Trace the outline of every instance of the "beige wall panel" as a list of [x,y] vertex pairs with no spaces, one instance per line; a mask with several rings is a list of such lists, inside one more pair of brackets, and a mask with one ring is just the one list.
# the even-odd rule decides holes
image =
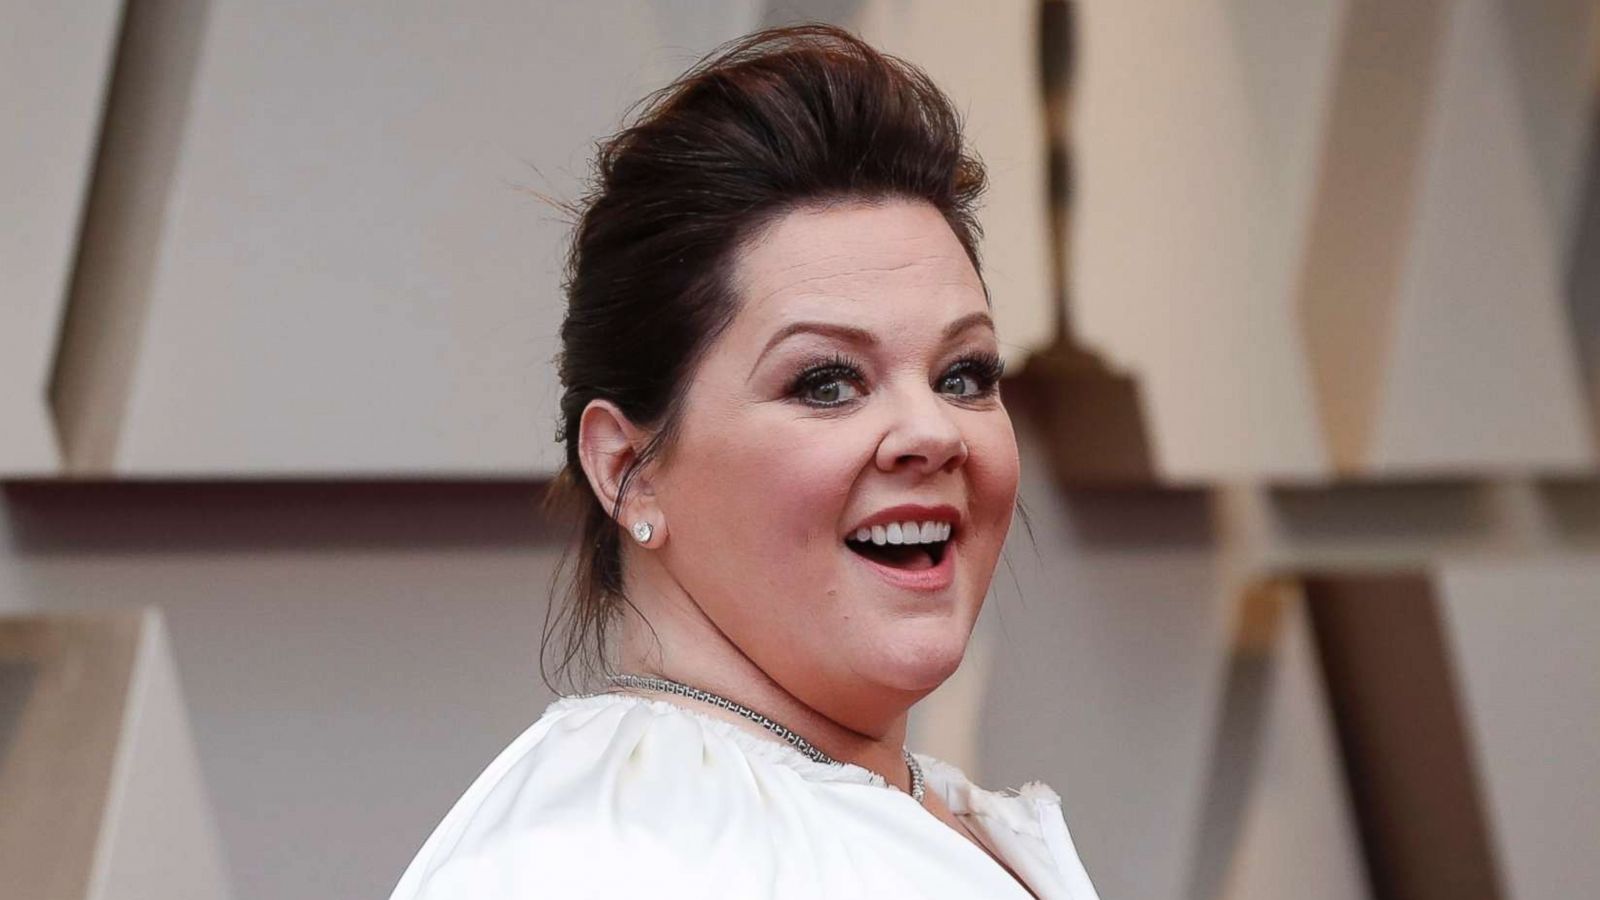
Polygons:
[[[1566,234],[1553,228],[1516,80],[1516,61],[1494,0],[1464,0],[1451,6],[1438,55],[1439,65],[1405,270],[1402,276],[1380,406],[1365,468],[1378,473],[1458,472],[1491,469],[1581,470],[1594,467],[1595,453],[1564,310],[1563,265]],[[1570,28],[1586,29],[1587,11],[1576,10]]]
[[1548,0],[1542,4],[1505,1],[1501,6],[1515,63],[1516,81],[1543,187],[1544,207],[1552,228],[1571,235],[1562,245],[1569,313],[1595,441],[1600,442],[1600,7],[1589,0]]
[[1434,92],[1438,50],[1449,4],[1440,0],[1393,3],[1382,0],[1352,0],[1340,37],[1337,82],[1325,123],[1317,192],[1296,296],[1302,340],[1317,389],[1316,397],[1327,446],[1337,471],[1359,473],[1365,464],[1384,388],[1397,296],[1407,254],[1429,108]]
[[192,82],[209,0],[174,0],[135,5],[126,15],[102,133],[98,163],[86,210],[76,271],[60,341],[50,399],[60,438],[64,467],[68,474],[108,472],[120,432],[143,334],[174,174],[192,93]]
[[1596,112],[1594,125],[1596,137],[1584,188],[1580,215],[1575,231],[1569,263],[1569,312],[1582,379],[1588,394],[1592,431],[1600,443],[1600,111]]
[[5,699],[0,728],[0,863],[9,897],[72,900],[129,900],[161,896],[182,900],[227,900],[229,892],[160,615],[148,608],[96,615],[28,616],[0,619],[0,687]]
[[1295,477],[1337,469],[1360,474],[1433,475],[1489,470],[1592,471],[1595,449],[1563,306],[1593,106],[1597,12],[1591,3],[1511,4],[1493,0],[1452,3],[1281,5],[1211,2],[1154,10],[1139,4],[1083,3],[1076,142],[1074,310],[1086,339],[1139,377],[1156,454],[1169,477]]
[[563,532],[539,529],[534,511],[538,495],[524,489],[422,488],[376,500],[359,492],[228,493],[226,488],[190,488],[178,496],[142,493],[134,492],[89,503],[24,499],[8,504],[0,518],[0,573],[10,572],[25,594],[16,601],[38,610],[130,609],[154,602],[164,614],[202,773],[236,900],[337,900],[386,896],[423,840],[477,773],[542,710],[550,696],[538,682],[536,658],[545,594]]
[[[217,1],[208,13],[178,167],[173,177],[143,340],[112,469],[127,475],[549,473],[560,460],[552,440],[556,388],[549,372],[560,308],[558,290],[563,221],[516,185],[573,197],[594,138],[611,130],[623,108],[721,40],[746,31],[759,20],[758,4],[727,1],[688,13],[648,3],[539,7],[481,2],[443,14],[396,14],[386,4],[290,9]],[[1042,120],[1037,116],[1033,9],[1017,1],[999,15],[876,8],[833,14],[926,66],[971,112],[974,141],[993,169],[988,262],[1004,339],[1019,351],[1046,339],[1049,326]],[[983,41],[1003,50],[973,55],[967,42],[981,24]]]
[[1302,900],[1366,900],[1369,896],[1359,836],[1346,794],[1345,778],[1308,618],[1301,603],[1287,603],[1267,665],[1264,710],[1253,753],[1253,766],[1241,788],[1245,796],[1237,839],[1221,891],[1197,900],[1275,900],[1292,897]]
[[100,852],[121,748],[132,684],[137,674],[140,616],[133,612],[93,617],[14,617],[0,620],[0,687],[6,700],[0,745],[0,870],[10,895],[68,900],[89,897]]
[[[1585,164],[1592,154],[1591,117],[1600,110],[1596,103],[1600,77],[1600,7],[1591,0],[1496,0],[1493,7],[1504,31],[1517,103],[1540,188],[1540,205],[1552,234],[1568,235],[1579,212],[1582,195],[1575,187],[1582,184]],[[1560,251],[1571,252],[1571,242],[1562,242]]]
[[[143,338],[111,469],[128,475],[429,474],[527,475],[552,472],[561,458],[553,437],[557,388],[550,363],[561,312],[559,285],[565,222],[524,188],[575,198],[596,138],[614,130],[625,107],[756,18],[753,3],[727,2],[671,11],[654,3],[530,4],[489,0],[445,6],[398,7],[386,2],[265,4],[218,0],[206,12],[187,117],[153,257]],[[126,168],[115,176],[136,181],[142,172]]]
[[[1321,179],[1301,298],[1304,333],[1330,447],[1342,472],[1384,471],[1388,463],[1376,452],[1389,416],[1403,417],[1410,447],[1398,469],[1458,471],[1475,465],[1537,467],[1549,461],[1548,435],[1520,420],[1498,422],[1496,408],[1507,404],[1532,416],[1570,417],[1559,334],[1561,316],[1551,316],[1552,294],[1562,295],[1583,177],[1592,104],[1597,7],[1581,3],[1388,3],[1358,0],[1346,24],[1338,87],[1328,124]],[[1385,408],[1400,378],[1414,403],[1428,390],[1426,410]],[[1546,403],[1507,403],[1552,387],[1559,393]],[[1529,445],[1485,445],[1484,434]],[[1540,366],[1556,374],[1540,380]]]
[[1521,900],[1585,896],[1600,880],[1600,782],[1594,769],[1600,757],[1600,667],[1595,658],[1600,642],[1600,556],[1459,562],[1440,568],[1440,600],[1446,631],[1451,639],[1456,679],[1490,816],[1492,834],[1508,899]]
[[101,845],[88,900],[137,900],[158,897],[174,900],[228,900],[231,894],[214,825],[163,620],[154,608],[143,613],[137,661],[104,825],[101,831]]
[[67,297],[83,204],[90,178],[122,9],[119,0],[49,3],[3,0],[0,11],[0,113],[6,124],[0,131],[0,197],[4,197],[4,213],[0,217],[0,476],[44,475],[58,471],[60,461],[47,401],[59,325]]
[[906,3],[901,0],[869,0],[851,20],[866,39],[923,67],[951,97],[965,118],[967,137],[986,165],[990,182],[980,219],[985,231],[982,256],[1003,353],[1012,363],[1052,342],[1057,315],[1049,281],[1052,248],[1048,227],[1047,143],[1039,68],[1038,9],[1033,0],[1001,0],[983,3]]
[[1292,303],[1315,185],[1320,129],[1330,92],[1344,3],[1331,0],[1290,4],[1231,0],[1154,4],[1090,0],[1079,5],[1081,57],[1075,83],[1072,308],[1077,329],[1091,346],[1139,377],[1157,460],[1168,478],[1191,479],[1261,475],[1284,478],[1316,476],[1327,466]]

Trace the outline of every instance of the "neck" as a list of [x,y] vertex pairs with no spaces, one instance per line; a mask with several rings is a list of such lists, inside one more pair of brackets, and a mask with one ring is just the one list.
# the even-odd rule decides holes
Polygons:
[[[727,698],[785,726],[834,759],[857,765],[881,775],[890,783],[909,791],[909,775],[902,756],[909,705],[914,698],[880,696],[859,686],[833,689],[825,685],[783,685],[727,638],[679,586],[631,583],[627,592],[638,612],[625,606],[617,657],[618,671],[665,678]],[[658,698],[705,711],[776,739],[770,732],[718,707],[672,694]],[[821,699],[807,701],[813,694]]]

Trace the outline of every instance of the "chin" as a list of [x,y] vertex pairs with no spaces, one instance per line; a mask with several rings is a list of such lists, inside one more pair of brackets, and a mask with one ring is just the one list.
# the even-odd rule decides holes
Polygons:
[[954,674],[961,664],[970,634],[970,628],[955,629],[946,621],[937,628],[916,629],[924,633],[895,635],[877,644],[878,652],[870,664],[863,669],[876,681],[893,689],[920,696],[931,692]]

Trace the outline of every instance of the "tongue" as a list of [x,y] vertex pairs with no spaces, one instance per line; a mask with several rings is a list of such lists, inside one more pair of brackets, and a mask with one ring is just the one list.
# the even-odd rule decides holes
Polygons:
[[928,550],[922,545],[866,545],[851,543],[849,546],[858,553],[876,562],[893,568],[916,571],[932,568],[934,563]]

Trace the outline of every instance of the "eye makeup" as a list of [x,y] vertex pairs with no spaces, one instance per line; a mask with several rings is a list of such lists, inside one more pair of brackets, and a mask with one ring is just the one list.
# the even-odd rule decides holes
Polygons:
[[837,353],[831,356],[814,358],[802,364],[803,368],[788,384],[785,395],[809,406],[820,408],[838,407],[849,401],[839,399],[827,400],[807,399],[809,393],[838,383],[850,383],[859,389],[864,387],[865,380],[861,365],[850,357]]
[[972,378],[976,384],[976,389],[973,393],[960,395],[962,399],[979,399],[991,396],[996,392],[1004,372],[1004,362],[996,353],[976,352],[964,355],[951,364],[941,376],[936,388],[952,377],[966,376]]
[[[861,393],[865,393],[866,380],[862,365],[854,359],[840,352],[829,356],[818,356],[801,363],[802,369],[787,383],[785,396],[812,407],[825,409],[845,405],[855,398],[840,396],[843,392],[839,386],[846,385]],[[1004,372],[1004,363],[995,353],[972,352],[963,355],[950,364],[932,385],[940,393],[949,393],[961,400],[977,400],[994,396]],[[974,389],[965,393],[946,392],[941,389],[951,378],[970,378]],[[823,392],[832,396],[819,396],[814,392]]]

